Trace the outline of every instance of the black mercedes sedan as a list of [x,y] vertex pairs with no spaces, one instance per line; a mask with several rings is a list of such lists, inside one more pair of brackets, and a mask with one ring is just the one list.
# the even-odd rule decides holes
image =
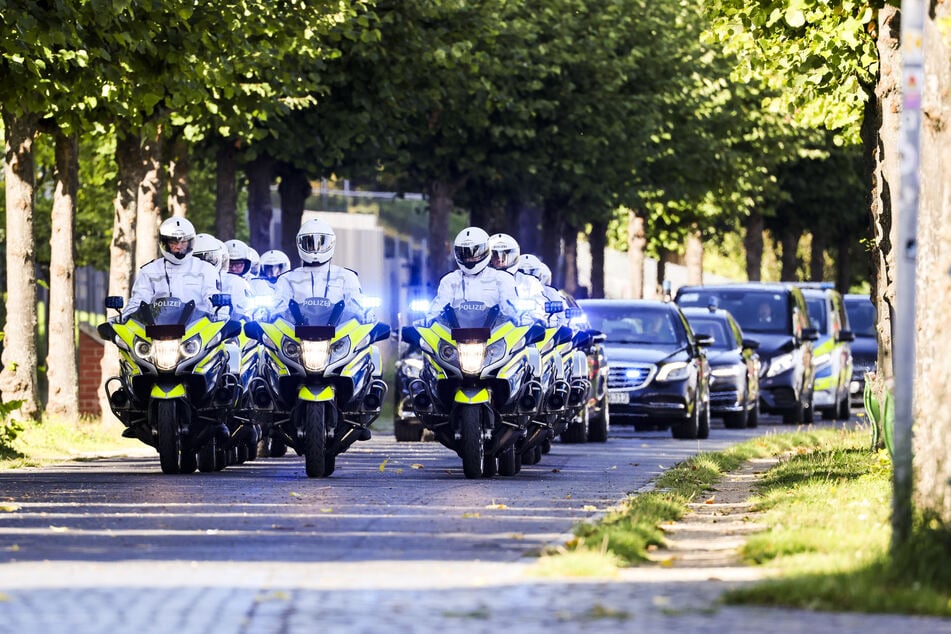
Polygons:
[[710,427],[710,406],[708,389],[710,372],[704,349],[712,340],[707,336],[695,336],[687,320],[675,303],[646,300],[580,300],[579,302],[592,328],[605,334],[603,345],[609,367],[608,394],[612,423],[632,423],[639,428],[650,426],[669,426],[675,439],[708,438]]
[[737,429],[757,426],[759,414],[759,384],[760,360],[756,351],[760,342],[745,337],[739,325],[729,312],[713,304],[707,308],[689,307],[682,309],[695,334],[707,334],[714,340],[706,352],[711,369],[710,388],[710,406],[712,416],[722,417],[726,428]]

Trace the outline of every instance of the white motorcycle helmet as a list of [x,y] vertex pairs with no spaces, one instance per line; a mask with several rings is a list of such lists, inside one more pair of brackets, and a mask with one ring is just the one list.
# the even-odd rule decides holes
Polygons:
[[259,273],[260,263],[260,255],[253,247],[249,247],[250,257],[250,265],[249,270],[245,277],[257,277]]
[[488,265],[490,260],[489,235],[483,229],[476,227],[468,227],[460,232],[456,237],[453,244],[453,255],[461,271],[468,275],[475,275],[483,271]]
[[496,233],[491,236],[489,242],[491,254],[490,265],[494,268],[508,271],[513,273],[517,267],[520,254],[520,248],[518,243],[511,235],[503,233]]
[[260,258],[260,269],[259,276],[273,282],[282,274],[290,270],[291,264],[288,256],[280,250],[269,250],[262,254]]
[[[191,222],[182,217],[171,217],[162,222],[159,228],[159,246],[164,259],[173,264],[180,264],[193,250],[196,236],[195,229]],[[183,248],[182,243],[185,243]]]
[[536,277],[544,286],[549,286],[551,281],[551,272],[549,267],[542,262],[537,256],[530,254],[524,254],[519,257],[518,271]]
[[297,234],[297,245],[299,257],[304,265],[321,265],[330,261],[334,255],[335,247],[335,234],[332,227],[324,221],[317,219],[311,219],[302,224]]
[[193,255],[197,258],[201,259],[209,263],[217,270],[226,270],[227,254],[222,243],[216,238],[210,234],[204,233],[200,233],[195,236]]
[[249,246],[243,241],[235,239],[224,242],[229,261],[228,270],[232,273],[244,277],[250,273],[252,261],[251,250]]

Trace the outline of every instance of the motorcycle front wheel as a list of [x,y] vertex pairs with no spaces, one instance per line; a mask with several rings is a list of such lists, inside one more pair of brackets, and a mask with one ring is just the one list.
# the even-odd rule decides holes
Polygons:
[[181,438],[178,420],[176,402],[172,400],[159,400],[155,406],[155,426],[158,431],[158,440],[157,444],[162,472],[168,474],[177,474],[181,472]]
[[461,435],[461,455],[463,462],[463,470],[466,478],[473,479],[483,477],[484,451],[484,442],[482,436],[481,412],[478,407],[468,406],[462,408],[459,413],[459,424]]
[[301,405],[301,417],[300,424],[303,431],[303,453],[305,461],[305,470],[308,477],[323,477],[326,471],[325,450],[326,439],[325,424],[325,415],[326,409],[323,403],[306,402]]

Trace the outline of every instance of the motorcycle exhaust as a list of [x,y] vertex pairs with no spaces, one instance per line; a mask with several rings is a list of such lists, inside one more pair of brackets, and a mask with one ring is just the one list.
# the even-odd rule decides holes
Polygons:
[[525,385],[525,392],[518,400],[517,404],[520,413],[530,413],[535,411],[539,405],[541,392],[541,385],[536,381],[531,381]]
[[386,383],[379,379],[374,379],[371,383],[366,394],[363,399],[363,408],[369,410],[376,410],[380,408],[387,389]]
[[584,403],[584,399],[589,390],[590,382],[584,379],[574,379],[571,384],[571,387],[568,402],[569,407],[578,407]]
[[431,410],[433,406],[432,400],[426,391],[424,383],[420,380],[416,379],[409,384],[409,390],[413,395],[412,401],[414,411],[419,412],[426,412]]
[[260,409],[266,409],[270,407],[272,403],[272,401],[269,390],[263,380],[256,376],[251,382],[249,389],[254,406]]
[[562,409],[566,403],[569,391],[569,387],[566,381],[561,380],[556,382],[552,392],[548,397],[547,404],[551,409],[556,410]]

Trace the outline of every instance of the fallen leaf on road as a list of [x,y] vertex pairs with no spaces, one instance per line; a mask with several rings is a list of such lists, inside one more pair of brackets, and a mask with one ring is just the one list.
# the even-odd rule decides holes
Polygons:
[[568,493],[565,497],[565,499],[571,499],[572,496],[571,493]]
[[596,506],[590,505],[586,505],[582,507],[582,510],[587,511],[596,511],[598,510]]
[[15,504],[0,504],[0,510],[7,512],[14,512],[20,509],[20,506]]
[[461,516],[464,518],[479,518],[480,514],[476,512],[472,513],[465,513]]
[[415,463],[411,464],[411,466],[412,469],[423,469],[424,467],[424,465],[419,463]]
[[269,593],[265,595],[258,595],[255,600],[258,602],[269,601],[286,601],[290,599],[290,595],[288,593],[281,591],[275,591]]
[[484,508],[489,509],[508,509],[507,505],[499,503],[497,504],[492,504],[488,505]]
[[48,528],[53,532],[66,532],[70,530],[69,527],[61,526],[52,526],[52,525]]
[[289,494],[292,497],[300,497],[301,495],[300,493],[291,491]]
[[673,566],[674,562],[674,558],[671,557],[663,560],[660,562],[660,566],[668,568]]
[[387,456],[382,462],[379,466],[379,470],[381,473],[384,472],[386,466],[388,462],[389,458]]
[[333,512],[333,508],[321,508],[320,511],[322,513],[331,513]]
[[711,497],[705,500],[704,503],[705,504],[714,504],[715,498],[715,496],[711,496]]

